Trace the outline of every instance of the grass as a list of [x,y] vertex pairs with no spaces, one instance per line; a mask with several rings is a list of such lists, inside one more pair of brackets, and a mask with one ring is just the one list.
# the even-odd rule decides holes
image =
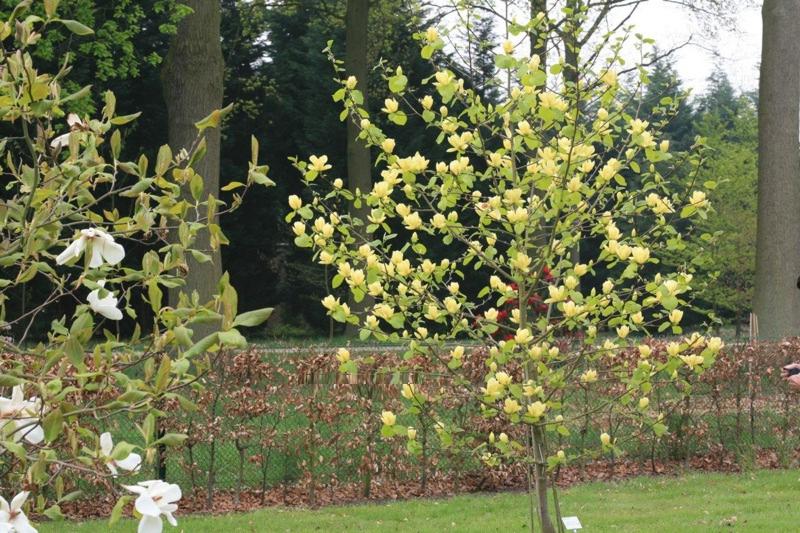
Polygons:
[[[743,475],[693,474],[678,478],[639,478],[617,483],[594,483],[578,486],[561,493],[561,504],[564,515],[578,515],[586,532],[666,532],[765,531],[778,532],[798,530],[797,519],[793,511],[800,485],[800,474],[795,471],[759,471]],[[527,531],[527,499],[524,494],[506,493],[490,495],[466,495],[443,500],[423,500],[325,508],[320,510],[291,510],[272,508],[251,513],[209,517],[179,517],[179,528],[165,527],[165,531],[200,533],[350,531],[462,532]],[[111,528],[104,521],[70,525],[68,531],[118,533],[135,531],[135,523],[128,521]],[[64,524],[42,524],[38,531],[45,533],[65,532]]]

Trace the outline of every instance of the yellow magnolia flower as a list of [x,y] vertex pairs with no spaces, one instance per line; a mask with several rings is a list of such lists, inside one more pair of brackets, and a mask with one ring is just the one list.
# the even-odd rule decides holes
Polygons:
[[648,261],[650,256],[650,250],[647,248],[637,246],[632,249],[632,260],[636,263],[641,265]]
[[531,258],[525,254],[520,252],[512,259],[511,264],[513,267],[522,272],[528,272],[531,262]]
[[611,70],[608,70],[602,75],[601,80],[602,82],[611,87],[616,86],[617,84],[617,75],[615,71]]
[[293,224],[292,228],[295,235],[300,236],[304,234],[305,234],[306,229],[306,225],[302,222],[298,221]]
[[451,357],[455,359],[460,359],[463,357],[464,353],[464,347],[459,345],[453,348],[450,353]]
[[603,446],[609,446],[612,442],[611,438],[609,434],[605,432],[603,432],[600,437],[600,440]]
[[317,172],[323,172],[328,169],[332,168],[331,165],[327,164],[328,158],[326,155],[319,156],[311,155],[309,158],[311,169]]
[[550,298],[546,299],[544,303],[555,303],[562,302],[567,299],[568,294],[566,286],[562,286],[558,287],[554,285],[550,285],[547,287],[547,291],[550,295]]
[[669,319],[672,324],[678,324],[681,320],[683,316],[683,311],[682,311],[678,309],[675,309],[669,313]]
[[587,384],[596,382],[598,378],[598,374],[596,370],[590,369],[583,373],[580,377],[580,381]]
[[701,191],[694,191],[691,196],[690,201],[691,205],[698,207],[705,207],[709,203],[706,196],[705,192]]
[[711,352],[716,353],[720,351],[724,346],[723,341],[718,337],[711,337],[707,343],[707,347]]
[[644,344],[638,346],[638,350],[641,358],[645,359],[649,357],[652,353],[652,348],[648,345],[644,345]]
[[613,223],[609,223],[606,228],[606,232],[608,239],[613,240],[617,240],[621,237],[621,233],[619,229]]
[[327,309],[331,311],[335,309],[339,304],[340,306],[339,300],[332,295],[327,295],[322,301],[323,306]]
[[538,419],[545,413],[547,409],[547,405],[539,401],[531,403],[527,405],[527,414],[533,418]]
[[494,377],[487,379],[487,385],[483,390],[486,395],[491,397],[495,399],[503,395],[504,389],[503,385],[498,382]]
[[288,202],[291,209],[296,211],[302,207],[302,201],[300,197],[296,195],[290,195],[288,199]]
[[616,327],[617,336],[623,339],[627,337],[630,332],[630,328],[626,325],[623,325],[617,328]]
[[609,294],[613,290],[614,286],[613,282],[609,280],[606,280],[602,285],[602,292],[605,294]]
[[510,398],[505,398],[503,409],[506,414],[511,415],[518,413],[522,409],[520,405],[517,400]]
[[631,319],[633,323],[638,325],[643,323],[644,319],[642,312],[638,312],[631,315]]
[[484,317],[488,320],[494,322],[497,320],[498,314],[498,310],[494,308],[491,308],[484,312]]
[[417,431],[412,427],[408,427],[407,430],[407,436],[409,440],[416,440],[417,435]]
[[572,301],[568,301],[563,303],[563,310],[564,316],[568,318],[572,318],[581,314],[584,312],[584,308],[582,305],[578,305]]
[[391,153],[394,151],[396,144],[395,140],[391,138],[386,138],[381,144],[381,148],[387,153]]
[[525,136],[529,136],[533,134],[533,130],[530,124],[527,120],[524,120],[519,122],[517,126],[516,131],[519,135]]
[[623,244],[618,247],[616,253],[620,260],[624,261],[628,259],[632,253],[632,249],[629,245]]
[[350,90],[352,90],[356,88],[357,84],[357,79],[356,77],[351,75],[346,79],[345,84],[346,88]]
[[395,425],[396,421],[396,416],[393,412],[389,411],[382,411],[381,417],[382,423],[386,426],[391,426]]
[[416,394],[414,385],[407,383],[403,384],[401,394],[404,398],[410,400],[414,398]]
[[348,362],[350,359],[350,351],[345,348],[338,348],[336,357],[339,362],[343,364],[344,363]]
[[438,32],[436,28],[434,27],[428,27],[425,33],[425,37],[428,42],[433,42],[437,40],[438,38]]
[[690,369],[694,370],[695,367],[704,364],[704,357],[700,355],[683,355],[679,357],[683,360],[683,361]]
[[526,344],[530,342],[533,338],[533,337],[529,329],[525,328],[517,329],[514,339],[518,344]]
[[513,43],[509,40],[505,40],[502,44],[502,47],[503,51],[506,55],[510,55],[513,53],[514,47]]
[[384,108],[381,110],[387,113],[393,113],[398,111],[399,107],[399,103],[395,99],[391,98],[386,98],[384,102]]
[[422,227],[423,223],[421,218],[418,212],[415,212],[408,215],[403,218],[403,223],[405,227],[409,230],[413,231],[418,229]]
[[495,378],[501,385],[506,386],[510,385],[512,381],[512,379],[510,375],[505,372],[500,371],[502,372],[499,372],[495,373]]
[[546,91],[539,94],[539,98],[541,106],[545,108],[550,108],[558,110],[563,112],[568,108],[568,104],[556,94],[550,91]]
[[638,406],[639,404],[639,408],[643,410],[648,408],[650,402],[648,397],[642,397],[639,401]]
[[668,356],[674,357],[678,355],[681,351],[681,348],[679,343],[675,342],[672,342],[668,343],[666,348]]

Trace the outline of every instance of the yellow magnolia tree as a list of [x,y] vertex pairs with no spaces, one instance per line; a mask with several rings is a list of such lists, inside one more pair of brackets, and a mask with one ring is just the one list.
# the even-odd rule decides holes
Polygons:
[[[452,71],[435,61],[436,73],[423,84],[424,97],[410,98],[401,66],[384,72],[388,90],[382,111],[394,125],[405,126],[412,115],[436,132],[448,155],[444,160],[432,160],[423,153],[407,153],[374,122],[362,105],[357,80],[338,69],[342,85],[333,97],[344,104],[343,116],[360,125],[360,139],[377,150],[380,178],[369,191],[350,192],[335,178],[325,155],[295,162],[307,186],[308,199],[291,196],[289,217],[299,247],[312,248],[317,262],[337,268],[332,285],[346,287],[356,302],[371,296],[369,309],[358,317],[345,302],[331,294],[322,303],[334,319],[359,327],[361,338],[408,343],[405,359],[423,359],[439,373],[450,373],[478,401],[484,416],[519,428],[517,436],[486,434],[475,448],[488,465],[514,460],[527,466],[531,498],[531,528],[537,514],[543,531],[555,531],[548,496],[551,471],[572,458],[547,435],[567,433],[610,408],[642,432],[666,433],[663,414],[651,410],[648,398],[654,383],[672,382],[685,391],[692,378],[713,363],[722,341],[695,335],[670,342],[665,359],[653,359],[649,345],[641,344],[637,361],[616,355],[639,344],[632,339],[657,329],[678,335],[693,276],[687,272],[652,274],[660,256],[682,246],[684,221],[710,210],[704,191],[690,182],[702,162],[699,154],[674,158],[656,126],[629,113],[645,71],[631,68],[635,88],[626,91],[617,78],[624,70],[620,52],[628,38],[608,36],[567,82],[564,63],[557,62],[545,73],[538,55],[520,57],[511,41],[499,45],[496,61],[506,79],[506,100],[489,106]],[[601,405],[580,405],[563,401],[565,391],[591,387],[596,383],[616,383],[618,393]],[[432,413],[425,404],[441,400],[424,394],[414,382],[401,385],[409,414]],[[410,451],[415,451],[416,430],[398,425],[399,417],[388,411],[382,415],[384,437],[408,438]],[[485,347],[480,380],[470,379],[461,366],[468,345]],[[433,27],[421,36],[423,58],[436,57],[444,42]],[[434,424],[443,444],[465,430],[443,415]],[[688,169],[690,186],[677,187],[670,178],[678,167]],[[543,24],[542,16],[510,30],[524,35]],[[594,447],[613,451],[616,441],[604,431]],[[341,371],[358,373],[358,360],[340,356]],[[367,219],[355,218],[348,206],[368,206]],[[482,285],[478,291],[461,290],[465,280]],[[499,315],[510,302],[513,308],[507,320]],[[580,247],[588,239],[600,245]],[[542,295],[544,313],[535,296]],[[637,39],[640,51],[648,45]]]

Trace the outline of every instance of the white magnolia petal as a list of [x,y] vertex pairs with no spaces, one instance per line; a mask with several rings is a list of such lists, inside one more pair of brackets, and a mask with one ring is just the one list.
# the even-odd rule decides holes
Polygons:
[[90,268],[97,268],[103,265],[103,259],[100,242],[96,239],[93,239],[92,246],[92,253],[89,265]]
[[114,265],[120,263],[125,256],[125,249],[118,243],[114,242],[112,237],[108,236],[110,240],[103,240],[97,243],[99,245],[102,256],[109,265]]
[[14,533],[14,530],[13,525],[7,522],[0,522],[0,533]]
[[162,533],[163,528],[163,524],[160,516],[150,516],[144,515],[141,519],[138,526],[138,533]]
[[123,315],[121,311],[116,307],[118,303],[118,299],[109,293],[105,298],[99,299],[99,290],[95,290],[90,292],[87,297],[87,301],[92,311],[101,315],[111,320],[121,320]]
[[148,491],[147,490],[146,488],[138,485],[122,485],[125,489],[131,492],[138,494],[144,494]]
[[102,453],[106,456],[110,456],[113,450],[113,440],[111,435],[109,432],[105,432],[100,435],[100,448]]
[[71,127],[73,127],[77,125],[83,125],[83,123],[79,116],[75,113],[70,113],[67,118],[67,124]]
[[162,513],[161,512],[158,506],[153,499],[148,493],[143,493],[135,500],[135,508],[141,515],[158,516]]
[[71,260],[80,256],[83,252],[86,246],[86,239],[82,236],[68,245],[56,258],[56,262],[58,265],[62,265]]
[[162,501],[166,503],[172,503],[181,499],[182,495],[180,487],[176,484],[168,484],[168,485],[163,492]]
[[0,496],[0,518],[6,517],[5,518],[6,521],[10,512],[10,507],[8,502],[4,497]]
[[36,425],[36,426],[24,428],[21,432],[24,433],[24,437],[27,442],[35,445],[39,444],[43,441],[45,437],[43,429],[41,425]]
[[118,476],[118,471],[115,465],[115,461],[109,461],[106,465],[109,470],[112,474],[113,478]]
[[31,526],[26,515],[20,512],[11,521],[12,525],[13,523],[15,533],[38,533],[36,529]]
[[29,491],[22,491],[15,496],[12,500],[9,507],[11,513],[17,512],[21,509],[25,502],[29,494]]
[[164,514],[171,525],[177,527],[178,523],[174,516],[173,516],[172,512],[165,512]]
[[23,390],[22,385],[15,385],[12,390],[11,403],[18,405],[24,403],[24,394]]
[[128,471],[134,471],[138,470],[142,462],[142,458],[139,454],[131,453],[126,458],[116,461],[115,460],[116,466]]
[[57,149],[62,148],[69,145],[69,139],[70,133],[68,132],[52,139],[50,144],[52,148]]

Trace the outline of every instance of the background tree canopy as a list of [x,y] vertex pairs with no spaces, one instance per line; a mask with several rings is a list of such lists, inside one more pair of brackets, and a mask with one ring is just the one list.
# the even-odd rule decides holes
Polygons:
[[[346,169],[346,128],[330,95],[336,88],[333,69],[322,51],[331,40],[336,56],[344,58],[346,0],[302,1],[222,0],[221,34],[224,63],[224,102],[235,104],[222,129],[221,186],[247,171],[251,133],[261,140],[261,154],[277,184],[276,191],[254,190],[254,198],[222,223],[233,244],[223,250],[223,270],[229,271],[234,285],[248,288],[239,295],[243,310],[273,303],[278,309],[269,324],[269,335],[325,335],[330,325],[319,303],[332,275],[291,244],[293,237],[284,222],[288,194],[304,195],[289,158],[326,153],[335,169]],[[721,70],[711,73],[709,89],[700,96],[688,96],[668,55],[649,63],[649,85],[631,105],[643,109],[662,108],[666,113],[649,117],[655,123],[673,115],[665,130],[674,150],[687,151],[701,135],[713,149],[702,178],[716,183],[714,202],[718,215],[702,223],[703,243],[686,245],[685,255],[674,259],[712,277],[696,303],[734,325],[746,320],[753,288],[757,126],[755,94],[739,95]],[[80,54],[84,59],[70,76],[72,91],[83,85],[95,85],[83,99],[73,102],[71,111],[88,112],[100,106],[100,88],[115,91],[123,110],[142,110],[142,115],[128,131],[123,144],[125,153],[145,153],[153,159],[159,146],[167,142],[168,123],[161,70],[179,23],[191,10],[175,0],[75,0],[60,6],[64,16],[94,27],[96,35],[81,37],[54,28],[36,50],[40,60],[54,67],[63,61],[65,54]],[[429,64],[420,58],[414,35],[425,30],[439,14],[407,0],[370,2],[368,33],[368,65],[403,65],[412,92],[432,72]],[[496,38],[491,18],[478,11],[468,30],[450,38],[464,45],[449,51],[448,60],[459,69],[458,73],[490,103],[503,97],[497,78],[494,51],[486,43]],[[392,129],[391,124],[381,124],[408,150],[436,143],[421,121],[418,127]],[[368,89],[379,95],[386,91],[380,68],[369,70]],[[369,109],[378,110],[384,105],[381,98],[370,98]],[[2,10],[9,13],[17,0],[2,0]],[[37,290],[34,283],[21,298],[21,306]]]

